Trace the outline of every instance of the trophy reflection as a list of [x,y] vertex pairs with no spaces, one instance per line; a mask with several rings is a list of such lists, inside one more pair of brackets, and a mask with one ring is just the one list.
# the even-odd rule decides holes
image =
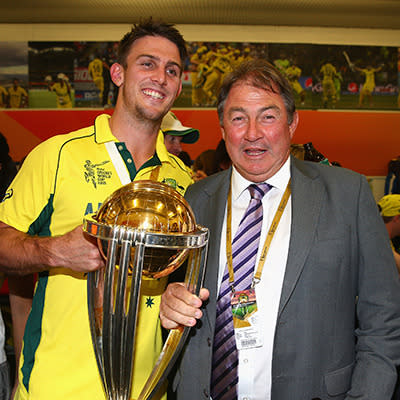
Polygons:
[[[113,193],[104,203],[97,213],[84,219],[84,231],[97,239],[100,251],[106,260],[106,268],[88,274],[88,303],[91,332],[97,363],[105,391],[108,400],[129,400],[131,392],[136,328],[142,276],[157,279],[168,275],[185,263],[186,268],[185,285],[197,295],[201,287],[207,254],[208,230],[196,224],[192,210],[186,201],[177,191],[162,183],[151,181],[137,181],[124,186]],[[154,368],[146,382],[137,400],[151,399],[163,382],[182,348],[190,328],[180,328],[170,332]]]

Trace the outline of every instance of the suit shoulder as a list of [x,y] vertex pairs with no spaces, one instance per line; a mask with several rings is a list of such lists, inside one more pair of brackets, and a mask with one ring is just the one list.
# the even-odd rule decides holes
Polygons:
[[220,190],[221,187],[229,182],[230,176],[230,170],[226,170],[212,175],[194,183],[193,185],[189,186],[184,197],[191,201],[201,198],[208,198],[213,195],[216,191]]
[[308,161],[296,160],[295,165],[302,173],[308,176],[313,178],[318,177],[324,181],[330,182],[332,183],[336,182],[349,183],[353,182],[355,183],[365,178],[365,176],[361,174],[351,170],[342,167],[334,166],[330,166]]

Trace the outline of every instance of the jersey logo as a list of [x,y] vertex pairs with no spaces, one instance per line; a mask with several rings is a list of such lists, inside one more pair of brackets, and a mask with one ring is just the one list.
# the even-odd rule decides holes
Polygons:
[[171,178],[164,178],[162,182],[163,183],[164,183],[175,189],[177,185],[177,183],[175,179]]
[[103,161],[102,163],[97,164],[93,164],[90,160],[86,160],[84,166],[85,170],[84,175],[86,182],[91,182],[96,189],[98,185],[104,185],[107,183],[106,180],[111,178],[113,172],[107,170],[102,166],[110,162],[110,160]]
[[8,189],[5,194],[3,198],[0,201],[0,202],[4,202],[7,199],[11,198],[13,195],[13,189]]
[[176,190],[182,194],[184,193],[185,189],[185,188],[177,183],[175,179],[171,178],[164,178],[162,181],[162,183],[164,183],[168,185]]

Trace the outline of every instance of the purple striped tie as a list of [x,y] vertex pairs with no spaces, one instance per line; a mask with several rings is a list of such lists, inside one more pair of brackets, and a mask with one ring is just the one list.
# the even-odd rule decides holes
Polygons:
[[[211,389],[211,396],[213,400],[237,400],[238,366],[238,357],[235,338],[231,306],[231,289],[228,270],[226,265],[217,302],[216,313],[216,322],[214,338]],[[235,280],[234,285],[236,291],[249,289],[252,281],[262,225],[263,214],[262,199],[272,186],[266,183],[253,184],[248,187],[251,197],[248,207],[240,223],[232,244],[232,259]]]

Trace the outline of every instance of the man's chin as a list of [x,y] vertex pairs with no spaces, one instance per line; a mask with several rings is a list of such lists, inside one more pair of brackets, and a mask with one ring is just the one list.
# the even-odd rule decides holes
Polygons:
[[138,117],[143,120],[148,120],[153,122],[156,123],[161,123],[163,117],[167,114],[168,110],[152,110],[149,108],[138,108],[136,109]]

